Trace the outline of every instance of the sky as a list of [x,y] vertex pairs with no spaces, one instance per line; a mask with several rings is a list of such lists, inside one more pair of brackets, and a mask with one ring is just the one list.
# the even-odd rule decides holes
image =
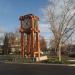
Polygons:
[[[0,0],[0,35],[1,36],[4,34],[2,33],[1,32],[12,32],[16,31],[17,27],[18,29],[20,25],[19,17],[23,15],[29,14],[33,14],[37,16],[39,16],[40,20],[39,24],[40,30],[40,34],[45,37],[45,38],[49,43],[49,40],[51,36],[48,24],[45,24],[43,21],[44,18],[43,15],[42,9],[46,7],[49,3],[49,0]],[[62,3],[61,0],[60,2]]]
[[19,17],[26,14],[30,14],[31,13],[40,17],[41,17],[41,8],[43,8],[47,5],[48,1],[46,0],[0,0],[0,26],[2,29],[3,27],[5,31],[12,31],[13,29],[18,27],[19,25]]
[[20,25],[19,17],[23,15],[29,14],[33,14],[40,17],[40,28],[41,34],[44,34],[42,35],[47,37],[50,35],[48,33],[49,29],[48,31],[48,26],[43,23],[42,20],[42,15],[43,17],[42,12],[42,10],[41,9],[45,7],[47,4],[48,6],[48,0],[0,0],[0,33],[3,29],[4,32],[11,32],[16,30]]

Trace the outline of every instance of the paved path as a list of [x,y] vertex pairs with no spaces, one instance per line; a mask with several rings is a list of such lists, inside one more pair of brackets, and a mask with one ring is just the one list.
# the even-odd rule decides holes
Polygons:
[[0,63],[0,75],[75,75],[75,66],[71,66],[59,65],[48,65],[44,64],[46,65],[42,64],[6,64]]

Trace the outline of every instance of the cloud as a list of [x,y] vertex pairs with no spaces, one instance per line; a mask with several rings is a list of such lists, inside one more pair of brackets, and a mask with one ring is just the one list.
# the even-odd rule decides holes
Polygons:
[[39,25],[40,29],[40,35],[44,37],[46,40],[50,39],[50,37],[52,34],[49,28],[49,25],[47,24],[43,24],[43,23]]
[[41,24],[39,25],[40,29],[40,32],[45,32],[43,33],[47,32],[50,32],[49,27],[49,25],[47,24]]

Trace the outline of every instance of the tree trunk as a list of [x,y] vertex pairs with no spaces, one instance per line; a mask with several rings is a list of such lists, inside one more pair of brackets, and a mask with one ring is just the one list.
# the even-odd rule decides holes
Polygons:
[[58,59],[60,63],[62,59],[61,58],[61,44],[60,42],[58,49]]

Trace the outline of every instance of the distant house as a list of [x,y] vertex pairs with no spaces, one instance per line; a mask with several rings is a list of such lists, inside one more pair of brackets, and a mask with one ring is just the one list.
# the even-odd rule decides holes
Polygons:
[[2,53],[3,47],[2,49],[3,45],[0,45],[0,54],[2,54]]
[[2,54],[3,48],[4,42],[3,44],[4,38],[4,36],[3,36],[1,37],[0,38],[0,54]]
[[74,57],[75,57],[75,45],[71,45],[69,51],[69,56]]
[[75,45],[64,45],[62,48],[62,52],[61,50],[62,54],[63,54],[71,56],[75,56]]
[[[61,54],[63,55],[74,56],[75,58],[75,45],[63,45],[61,48]],[[57,50],[56,52],[55,48],[51,48],[53,49],[50,49],[50,55],[53,56],[57,55]]]

